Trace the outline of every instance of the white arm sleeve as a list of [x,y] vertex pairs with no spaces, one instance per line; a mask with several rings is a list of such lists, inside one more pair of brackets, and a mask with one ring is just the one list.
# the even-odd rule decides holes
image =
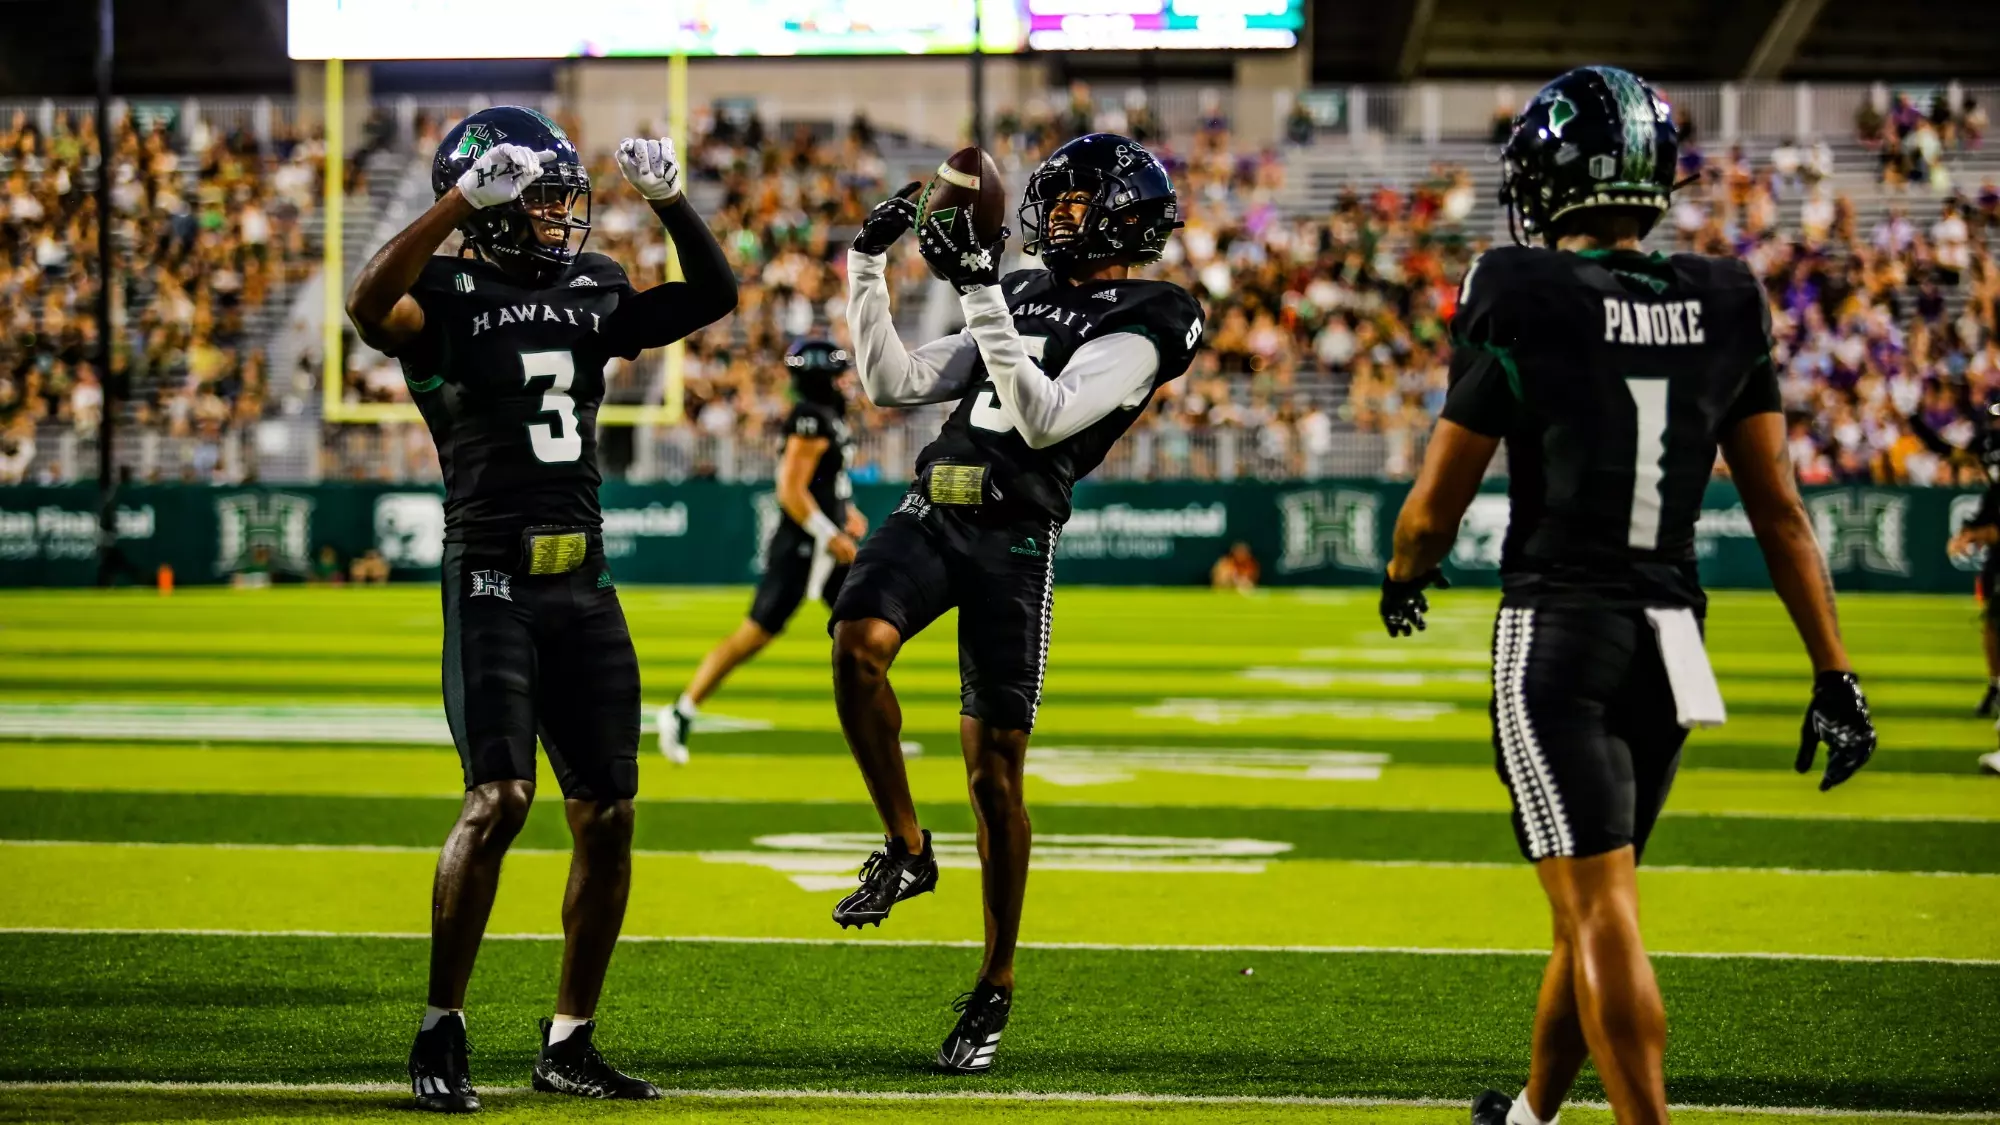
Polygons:
[[968,327],[994,383],[1002,414],[1031,448],[1046,448],[1079,432],[1119,408],[1136,406],[1145,400],[1160,365],[1158,349],[1148,337],[1117,331],[1084,344],[1071,356],[1059,378],[1051,380],[1030,360],[998,286],[987,286],[961,297]]
[[973,385],[979,351],[971,336],[964,332],[934,341],[911,352],[905,349],[894,327],[885,277],[886,255],[872,256],[850,250],[847,319],[856,354],[857,377],[871,402],[884,407],[911,406],[959,399]]

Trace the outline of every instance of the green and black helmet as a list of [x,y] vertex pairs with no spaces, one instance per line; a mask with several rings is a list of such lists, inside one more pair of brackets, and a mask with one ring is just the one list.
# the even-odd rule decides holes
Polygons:
[[1510,228],[1517,242],[1554,241],[1564,218],[1587,209],[1614,208],[1640,215],[1646,232],[1668,208],[1677,169],[1679,138],[1669,105],[1644,81],[1628,71],[1608,66],[1586,66],[1569,71],[1540,89],[1516,118],[1502,155],[1503,173],[1500,200],[1509,212]]

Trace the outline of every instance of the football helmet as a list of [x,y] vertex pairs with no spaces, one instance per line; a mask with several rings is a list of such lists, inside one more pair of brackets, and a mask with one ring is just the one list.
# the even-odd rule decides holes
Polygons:
[[[500,143],[518,144],[538,153],[552,152],[554,157],[545,161],[541,175],[514,201],[476,210],[459,227],[465,241],[479,256],[518,275],[537,281],[553,278],[577,259],[590,232],[591,188],[588,173],[572,141],[555,121],[537,110],[516,106],[497,106],[473,113],[451,128],[437,147],[431,175],[434,197],[442,197],[487,150]],[[537,233],[537,226],[559,227],[564,232],[561,243],[545,242]]]
[[[1159,260],[1171,231],[1182,226],[1176,191],[1163,164],[1138,142],[1114,133],[1094,133],[1071,140],[1054,151],[1030,176],[1018,214],[1026,254],[1039,255],[1046,266],[1058,276],[1068,276],[1078,265],[1108,261],[1142,264]],[[1050,230],[1053,206],[1074,193],[1088,194],[1085,215],[1075,229]]]
[[842,394],[835,382],[850,366],[849,353],[824,338],[808,337],[797,340],[788,348],[784,360],[794,393],[802,400],[825,404],[835,404],[842,401]]
[[1614,208],[1640,215],[1647,232],[1667,209],[1675,183],[1679,141],[1670,106],[1639,77],[1616,67],[1588,66],[1568,71],[1538,91],[1514,120],[1502,156],[1501,202],[1508,210],[1510,229],[1517,243],[1554,242],[1564,218],[1588,209]]

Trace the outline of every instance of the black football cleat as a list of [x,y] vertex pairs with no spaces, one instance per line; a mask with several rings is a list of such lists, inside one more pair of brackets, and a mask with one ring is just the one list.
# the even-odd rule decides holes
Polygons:
[[559,1043],[549,1044],[552,1021],[544,1019],[540,1024],[543,1047],[533,1070],[532,1085],[535,1091],[601,1099],[632,1100],[655,1100],[661,1097],[660,1091],[650,1082],[624,1074],[607,1063],[593,1044],[594,1020],[587,1022]]
[[832,919],[844,929],[850,926],[857,928],[871,922],[879,927],[895,903],[935,889],[939,877],[929,830],[923,830],[923,852],[912,856],[900,839],[889,837],[884,848],[871,854],[860,870],[861,886],[840,901],[833,910]]
[[958,1022],[939,1050],[936,1061],[939,1071],[957,1074],[980,1074],[991,1069],[997,1048],[1011,1011],[1011,989],[999,988],[981,981],[972,992],[961,994],[952,1007],[961,1013]]
[[481,1103],[469,1080],[469,1047],[463,1014],[453,1013],[442,1018],[428,1031],[419,1030],[409,1056],[408,1070],[417,1107],[428,1111],[450,1113],[471,1113],[481,1109]]
[[1485,1091],[1476,1098],[1471,1109],[1471,1125],[1505,1125],[1513,1103],[1513,1099],[1497,1091],[1489,1089]]
[[1975,713],[1978,718],[1991,719],[2000,714],[2000,684],[1989,683],[1983,695],[1980,703]]

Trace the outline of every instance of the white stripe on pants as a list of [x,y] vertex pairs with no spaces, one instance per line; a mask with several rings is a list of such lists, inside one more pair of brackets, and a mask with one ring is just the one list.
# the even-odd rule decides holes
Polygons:
[[1526,608],[1502,608],[1497,625],[1494,662],[1495,722],[1508,784],[1528,838],[1531,859],[1573,855],[1574,844],[1563,803],[1530,716],[1525,697],[1526,676],[1534,635],[1534,610]]

